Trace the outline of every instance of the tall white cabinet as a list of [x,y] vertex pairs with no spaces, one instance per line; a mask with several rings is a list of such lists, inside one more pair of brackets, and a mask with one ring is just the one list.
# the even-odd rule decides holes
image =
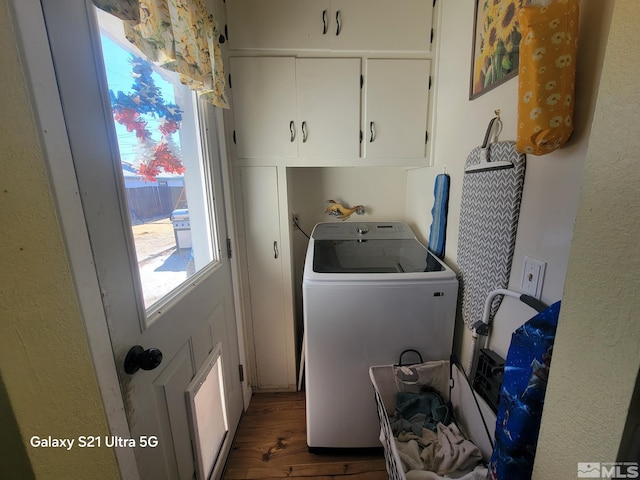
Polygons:
[[412,167],[429,165],[429,129],[434,116],[430,105],[432,68],[434,63],[434,0],[224,0],[227,22],[224,27],[227,48],[231,109],[227,114],[234,180],[242,210],[239,228],[246,270],[243,280],[248,341],[254,346],[252,385],[260,390],[295,389],[298,361],[295,342],[294,290],[290,244],[294,233],[288,201],[287,169],[294,167],[357,167],[361,166]]
[[280,214],[278,184],[278,173],[276,167],[243,167],[238,170],[242,192],[242,210],[246,255],[246,263],[249,288],[250,337],[253,339],[255,371],[254,385],[261,390],[280,390],[287,389],[295,382],[294,355],[292,315],[287,304],[283,260],[283,243],[288,246],[288,242],[283,242],[280,226]]

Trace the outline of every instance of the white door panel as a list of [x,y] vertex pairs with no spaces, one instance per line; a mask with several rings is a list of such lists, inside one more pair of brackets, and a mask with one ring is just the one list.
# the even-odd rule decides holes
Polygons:
[[289,49],[304,50],[329,50],[330,35],[328,31],[329,27],[329,0],[228,0],[226,3],[229,28],[229,44],[231,49],[263,49],[268,50]]
[[429,52],[431,47],[430,42],[433,8],[431,0],[332,0],[331,27],[331,50],[392,51],[419,52],[424,53]]
[[296,116],[295,77],[295,59],[291,57],[230,57],[232,105],[236,126],[235,132],[237,147],[237,157],[242,158],[263,158],[268,157],[295,158],[298,154],[298,148]]
[[[194,175],[202,185],[202,194],[187,195],[190,213],[206,220],[193,228],[194,239],[193,254],[206,250],[213,261],[202,261],[197,272],[149,308],[145,307],[127,201],[118,144],[108,93],[97,22],[91,2],[83,0],[43,0],[42,2],[71,151],[95,264],[84,267],[96,269],[99,282],[122,393],[132,439],[136,442],[135,453],[141,478],[192,479],[195,474],[195,448],[185,393],[190,382],[204,365],[209,354],[220,344],[229,431],[221,451],[222,459],[228,450],[242,410],[242,391],[238,373],[239,355],[229,261],[220,249],[227,237],[219,149],[215,142],[219,127],[214,122],[221,117],[209,105],[199,104],[200,113],[186,116],[190,109],[185,107],[184,130],[190,123],[205,122],[208,133],[201,138],[209,145],[202,170]],[[162,362],[156,369],[128,374],[124,371],[124,359],[133,345],[158,348],[163,354]],[[158,438],[157,446],[144,446],[141,439]],[[212,469],[219,476],[222,461]]]
[[244,220],[251,301],[251,311],[257,375],[257,385],[259,389],[289,389],[288,366],[288,339],[285,312],[282,261],[280,256],[281,242],[278,200],[278,180],[276,167],[242,167],[240,171],[243,199]]
[[365,158],[424,158],[426,153],[427,114],[428,110],[430,61],[422,59],[367,59],[365,83],[366,92],[364,146]]
[[300,156],[304,158],[357,158],[360,153],[359,135],[360,127],[360,60],[355,58],[331,59],[313,58],[313,59],[296,59],[297,109],[297,118],[300,125],[300,135],[298,136]]

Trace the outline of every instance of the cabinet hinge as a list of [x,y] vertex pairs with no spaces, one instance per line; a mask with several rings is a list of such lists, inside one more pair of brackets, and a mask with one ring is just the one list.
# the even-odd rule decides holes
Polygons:
[[[433,6],[434,8],[437,2],[437,0],[433,0]],[[225,4],[226,2],[226,0],[225,0]]]
[[240,382],[243,382],[244,380],[244,374],[243,365],[241,364],[240,363],[238,367],[239,373]]
[[434,35],[434,30],[432,27],[430,37],[430,43],[433,43]]
[[228,258],[232,258],[232,250],[231,239],[227,237],[226,242],[227,250],[227,254]]
[[426,131],[425,134],[425,144],[427,144],[429,136],[428,133],[428,131]]
[[432,86],[432,77],[431,75],[429,76],[428,89],[430,90]]
[[224,27],[224,33],[225,31],[224,35],[227,41],[228,41],[229,38],[228,33],[228,27],[226,23]]
[[362,89],[364,84],[364,80],[363,75],[360,75],[360,88]]
[[233,143],[237,145],[236,136],[236,132],[237,131],[233,130]]
[[359,135],[359,143],[361,144],[363,140],[363,134],[362,130],[360,130]]
[[229,88],[232,88],[231,74],[229,72],[228,77],[228,82]]

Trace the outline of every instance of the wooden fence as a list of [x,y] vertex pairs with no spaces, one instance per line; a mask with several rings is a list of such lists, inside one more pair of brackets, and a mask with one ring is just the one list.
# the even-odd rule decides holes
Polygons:
[[183,187],[169,186],[160,184],[141,187],[127,188],[126,191],[129,210],[132,224],[137,224],[159,218],[169,217],[172,211],[178,208],[187,208],[186,199],[183,193]]

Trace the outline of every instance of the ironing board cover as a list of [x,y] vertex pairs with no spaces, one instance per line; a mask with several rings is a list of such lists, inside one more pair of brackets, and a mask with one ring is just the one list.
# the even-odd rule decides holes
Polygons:
[[[514,168],[478,171],[464,174],[463,181],[457,258],[462,296],[461,315],[468,328],[482,320],[485,300],[490,292],[499,288],[507,288],[509,279],[515,243],[525,172],[525,155],[517,152],[515,148],[515,142],[503,141],[492,143],[488,146],[488,158],[492,161],[508,161],[514,164]],[[465,164],[465,168],[480,163],[482,147],[476,147],[470,153]],[[491,306],[491,317],[497,311],[502,297],[498,296]]]

